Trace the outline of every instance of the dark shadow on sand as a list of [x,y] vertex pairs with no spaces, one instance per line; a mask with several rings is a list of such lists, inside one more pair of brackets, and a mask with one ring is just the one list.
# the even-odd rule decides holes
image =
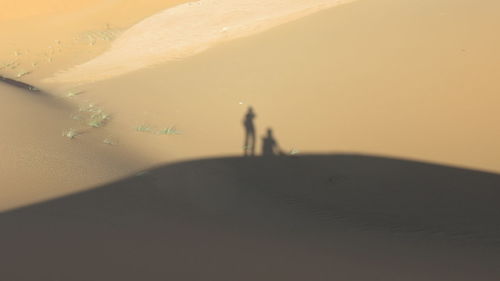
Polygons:
[[5,77],[0,75],[0,82],[2,82],[8,85],[16,87],[22,89],[26,90],[32,93],[40,92],[40,89],[32,85],[19,81]]
[[[178,163],[152,169],[141,175],[128,178],[96,189],[0,214],[2,275],[5,280],[285,280],[333,280],[338,277],[347,276],[345,280],[369,280],[375,273],[383,280],[389,280],[395,264],[410,257],[413,253],[397,253],[396,247],[360,242],[361,246],[352,252],[345,247],[357,239],[342,233],[348,229],[380,233],[416,235],[423,240],[442,237],[444,241],[488,246],[491,251],[500,250],[500,175],[406,160],[356,155],[307,155],[291,157],[243,157],[210,159]],[[435,279],[426,271],[425,280],[466,280],[482,276],[476,271],[462,272],[458,269],[437,274]],[[412,273],[415,262],[411,260],[395,269],[417,275],[425,271],[426,257],[422,255],[418,269]],[[360,254],[370,266],[360,269]],[[500,276],[499,268],[487,272],[492,276]],[[494,259],[487,259],[487,263],[494,263]]]
[[262,156],[267,157],[283,155],[285,154],[281,149],[277,141],[274,136],[272,128],[268,128],[264,137],[262,137]]
[[255,127],[254,120],[256,117],[256,115],[252,107],[248,107],[248,109],[243,120],[243,124],[245,132],[243,148],[244,152],[244,156],[255,156],[256,144],[256,131]]
[[[25,99],[36,103],[54,108],[66,109],[72,111],[76,109],[74,104],[69,103],[66,99],[57,96],[51,93],[28,84],[0,76],[0,96],[5,95],[11,95],[21,97]],[[29,109],[28,105],[25,106]]]

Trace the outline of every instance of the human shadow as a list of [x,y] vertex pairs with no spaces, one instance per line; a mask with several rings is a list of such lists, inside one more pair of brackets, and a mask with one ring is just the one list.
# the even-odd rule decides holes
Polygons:
[[274,156],[283,155],[283,153],[280,148],[278,143],[273,134],[273,129],[269,128],[268,127],[266,135],[262,138],[262,156],[266,157],[270,156]]
[[255,156],[256,136],[256,132],[254,122],[254,118],[255,120],[256,116],[252,107],[250,106],[245,116],[243,121],[243,125],[245,130],[245,135],[243,148],[244,150],[244,156]]

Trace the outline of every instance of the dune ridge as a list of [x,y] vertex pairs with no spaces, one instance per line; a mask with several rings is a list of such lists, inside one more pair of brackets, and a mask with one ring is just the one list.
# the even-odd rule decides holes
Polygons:
[[[354,0],[320,0],[312,2],[301,0],[286,1],[274,0],[251,1],[245,0],[236,1],[226,0],[200,0],[179,5],[165,10],[142,21],[129,29],[113,43],[109,51],[83,64],[75,66],[67,71],[59,72],[54,77],[44,80],[48,82],[77,82],[106,79],[166,61],[182,59],[199,53],[218,43],[251,35],[331,7],[347,3]],[[127,58],[127,63],[123,63],[123,58]]]
[[[400,159],[348,154],[323,154],[292,157],[237,157],[211,158],[159,166],[139,176],[126,178],[91,190],[5,213],[0,215],[2,233],[0,258],[6,262],[2,274],[8,280],[53,280],[92,280],[92,276],[105,276],[105,280],[272,280],[307,280],[312,276],[321,276],[311,280],[373,280],[373,275],[380,276],[379,280],[409,281],[426,280],[493,280],[499,276],[499,217],[498,202],[500,175]],[[27,266],[33,270],[21,270]]]

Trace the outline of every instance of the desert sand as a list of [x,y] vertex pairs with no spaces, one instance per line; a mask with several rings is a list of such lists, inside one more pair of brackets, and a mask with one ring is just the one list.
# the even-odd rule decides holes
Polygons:
[[15,280],[49,280],[54,279],[77,280],[101,279],[112,280],[235,280],[337,280],[497,280],[500,273],[499,258],[498,194],[499,175],[403,160],[355,155],[305,155],[298,157],[227,157],[183,162],[157,167],[140,176],[129,177],[97,189],[5,213],[0,216],[2,235],[0,256],[3,261],[2,275]]
[[[0,142],[0,211],[1,247],[0,260],[9,262],[0,269],[0,275],[10,280],[370,280],[497,280],[500,275],[499,213],[500,161],[500,115],[497,109],[500,99],[500,39],[496,34],[500,26],[498,1],[407,0],[307,1],[260,0],[145,1],[113,0],[45,1],[23,0],[3,5],[0,14],[0,75],[41,89],[37,92],[0,81],[2,138]],[[257,157],[243,157],[245,132],[243,120],[250,106],[255,112]],[[261,158],[267,130],[272,129],[280,155]]]
[[[283,1],[271,0],[256,1],[206,0],[200,0],[183,4],[166,10],[148,18],[132,27],[125,32],[114,42],[109,50],[97,58],[76,67],[66,72],[60,73],[48,81],[59,82],[76,82],[101,80],[126,73],[166,61],[179,60],[199,53],[218,43],[243,37],[258,33],[279,25],[331,7],[350,2],[345,0],[318,0],[314,1],[294,0]],[[123,64],[123,57],[128,59],[127,63]]]

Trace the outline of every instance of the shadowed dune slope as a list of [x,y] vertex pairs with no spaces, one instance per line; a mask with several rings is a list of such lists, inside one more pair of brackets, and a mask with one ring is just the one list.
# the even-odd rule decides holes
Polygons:
[[356,155],[310,155],[294,157],[224,158],[200,160],[167,165],[93,190],[5,213],[0,215],[2,275],[12,280],[89,280],[98,276],[102,280],[334,280],[339,277],[348,280],[373,280],[374,274],[384,280],[496,280],[500,275],[498,267],[500,224],[500,175],[404,160]]
[[[2,158],[0,162],[0,211],[26,205],[61,196],[121,178],[142,166],[143,162],[138,159],[126,147],[113,149],[103,144],[102,140],[109,136],[109,132],[106,128],[92,129],[84,122],[71,119],[72,115],[78,112],[78,108],[67,101],[53,96],[49,93],[42,91],[37,92],[25,90],[32,85],[6,80],[11,82],[0,81],[0,97],[3,101],[0,105],[0,125],[2,129],[2,135],[0,143],[0,154]],[[70,129],[74,129],[79,135],[72,139],[62,135]]]

